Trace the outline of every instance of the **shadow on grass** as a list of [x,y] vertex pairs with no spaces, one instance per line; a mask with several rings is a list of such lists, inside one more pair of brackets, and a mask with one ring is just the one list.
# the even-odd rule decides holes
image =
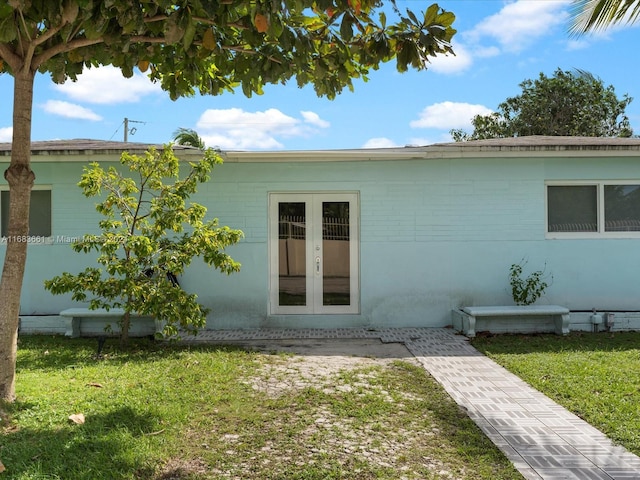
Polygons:
[[[155,467],[153,460],[148,458],[148,448],[133,449],[132,443],[145,444],[143,438],[155,435],[154,429],[160,423],[158,418],[148,413],[141,414],[128,407],[120,407],[107,413],[88,416],[84,424],[78,425],[71,422],[65,425],[57,424],[48,427],[12,429],[10,425],[5,427],[4,432],[0,439],[0,449],[2,461],[6,468],[6,478],[23,478],[34,479],[47,478],[100,480],[107,479],[141,477],[149,477]],[[15,413],[29,409],[29,405],[17,403],[10,406],[10,411]]]
[[[439,432],[438,438],[441,443],[441,447],[455,451],[465,459],[472,459],[473,468],[480,478],[491,478],[495,480],[507,479],[511,480],[523,478],[469,416],[467,411],[458,405],[454,401],[438,383],[425,373],[422,367],[404,366],[407,371],[413,372],[413,383],[419,383],[423,386],[419,390],[422,400],[422,410],[429,413],[435,421]],[[497,466],[502,466],[498,471]],[[429,377],[429,381],[423,379]],[[417,380],[422,378],[421,383]]]
[[506,334],[496,335],[479,333],[477,337],[471,340],[471,344],[483,353],[490,352],[496,354],[554,353],[567,352],[594,352],[623,351],[640,349],[640,332],[602,332],[598,333],[580,332],[573,332],[568,335],[562,336],[551,334]]

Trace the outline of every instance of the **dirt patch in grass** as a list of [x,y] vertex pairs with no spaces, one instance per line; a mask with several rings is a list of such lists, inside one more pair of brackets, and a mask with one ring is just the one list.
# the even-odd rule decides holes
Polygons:
[[477,430],[466,414],[455,406],[446,394],[421,377],[428,376],[420,364],[402,343],[383,343],[373,339],[337,340],[253,341],[236,344],[256,352],[260,357],[262,366],[254,376],[245,380],[255,393],[269,399],[262,403],[260,418],[251,421],[262,425],[248,436],[242,424],[218,437],[218,448],[224,452],[208,459],[211,478],[245,478],[286,479],[290,478],[331,479],[335,478],[370,479],[443,479],[520,478],[512,469],[493,472],[497,458],[483,459],[484,464],[459,462],[459,441],[468,442],[465,454],[477,458],[491,450],[490,442],[478,432],[478,439],[469,441],[467,432]]
[[[522,477],[401,343],[384,344],[378,340],[306,340],[242,342],[243,349],[218,345],[186,345],[135,343],[125,351],[109,345],[101,361],[95,361],[95,341],[38,337],[22,339],[19,353],[21,401],[0,407],[10,418],[0,418],[0,456],[11,478],[27,478],[175,480],[221,480],[230,479],[291,480],[437,480],[453,478],[464,480],[512,480]],[[87,421],[81,426],[68,424],[69,413],[85,413]]]
[[335,340],[306,340],[255,342],[242,343],[243,347],[265,353],[282,354],[265,363],[261,376],[252,379],[252,385],[254,389],[264,392],[273,397],[309,388],[321,388],[326,394],[336,390],[347,391],[366,384],[366,377],[357,385],[340,385],[328,380],[341,373],[376,366],[386,366],[398,360],[407,361],[419,366],[417,361],[405,346],[399,343],[384,343],[375,339],[339,339]]
[[203,461],[199,459],[193,459],[189,460],[185,459],[176,459],[174,458],[167,462],[162,469],[159,475],[155,478],[158,480],[188,480],[202,478],[208,474],[208,465]]

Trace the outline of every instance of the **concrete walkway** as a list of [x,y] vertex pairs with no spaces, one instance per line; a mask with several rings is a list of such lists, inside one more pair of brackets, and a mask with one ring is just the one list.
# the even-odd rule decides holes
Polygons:
[[446,390],[527,479],[565,479],[576,480],[609,479],[640,479],[640,458],[621,447],[615,445],[603,434],[480,353],[468,343],[467,339],[449,329],[411,328],[407,329],[329,329],[276,329],[205,331],[186,341],[221,341],[340,338],[378,338],[385,342],[402,342],[425,368]]

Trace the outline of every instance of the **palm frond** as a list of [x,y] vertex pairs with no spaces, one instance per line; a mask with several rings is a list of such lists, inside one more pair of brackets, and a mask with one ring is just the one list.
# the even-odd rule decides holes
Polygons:
[[178,145],[191,146],[203,149],[205,148],[205,143],[195,130],[181,127],[176,130],[173,134],[174,139]]
[[574,0],[571,9],[571,20],[570,33],[578,35],[593,31],[600,31],[620,23],[634,23],[640,18],[640,0]]

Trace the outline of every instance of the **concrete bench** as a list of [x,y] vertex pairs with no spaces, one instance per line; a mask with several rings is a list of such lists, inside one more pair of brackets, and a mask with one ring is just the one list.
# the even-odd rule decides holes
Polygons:
[[[74,338],[83,337],[94,337],[102,335],[106,336],[111,335],[118,335],[120,331],[120,327],[118,323],[124,314],[123,308],[112,308],[108,310],[104,308],[99,308],[92,310],[89,308],[69,308],[60,312],[60,316],[66,318],[66,323],[65,336]],[[113,323],[112,332],[106,331],[104,327]],[[132,313],[131,317],[140,317]],[[149,333],[144,334],[149,336]]]
[[565,335],[569,333],[570,312],[568,308],[556,305],[522,305],[518,306],[476,306],[464,307],[458,311],[458,316],[454,316],[454,327],[470,338],[475,337],[476,333],[476,322],[477,318],[512,318],[516,320],[523,317],[552,317],[554,322],[555,333],[559,335]]
[[[120,335],[120,327],[119,322],[124,314],[124,310],[120,308],[105,309],[72,308],[61,311],[59,315],[67,319],[66,326],[65,335],[73,338],[86,337],[95,337],[98,341],[98,350],[97,355],[100,356],[102,349],[107,337],[115,337]],[[129,334],[130,337],[154,337],[156,332],[156,324],[153,318],[132,313]]]

